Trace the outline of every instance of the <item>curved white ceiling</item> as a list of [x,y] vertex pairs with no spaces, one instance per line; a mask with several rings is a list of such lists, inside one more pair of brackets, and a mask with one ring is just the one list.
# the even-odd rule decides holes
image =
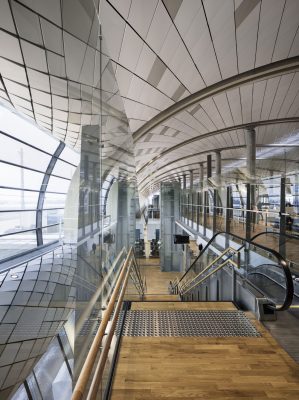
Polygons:
[[[205,162],[207,153],[217,149],[222,150],[223,168],[233,165],[233,160],[240,160],[244,164],[246,136],[243,128],[249,124],[257,125],[263,120],[263,125],[257,127],[257,144],[262,145],[280,142],[291,143],[298,142],[299,76],[298,68],[299,38],[298,26],[299,4],[296,0],[279,0],[274,2],[270,0],[203,0],[125,1],[107,0],[101,3],[101,10],[103,30],[110,56],[113,62],[118,83],[135,142],[135,153],[139,185],[142,189],[162,179],[174,179],[186,170],[199,168],[199,162]],[[269,149],[257,163],[258,168],[271,170],[280,173],[286,164],[281,161],[286,155],[291,160],[299,157],[296,147],[290,154],[289,147],[282,155]],[[263,76],[256,75],[259,68],[265,72]],[[295,169],[297,164],[288,163],[290,169]],[[193,99],[193,103],[188,108],[188,101]],[[268,155],[275,154],[276,160]],[[196,95],[199,100],[194,102]]]
[[[112,65],[104,55],[102,61],[103,102],[115,110],[123,110],[117,97],[118,89],[112,82],[115,73],[126,116],[121,111],[104,131],[108,156],[111,139],[120,149],[123,144],[115,139],[128,131],[126,115],[135,141],[135,157],[139,187],[145,189],[161,180],[174,179],[189,169],[197,170],[200,163],[205,163],[207,153],[221,149],[223,169],[233,168],[237,163],[244,164],[246,137],[244,129],[248,124],[257,125],[258,168],[277,172],[284,171],[287,157],[289,171],[298,167],[292,160],[298,159],[298,148],[283,147],[283,153],[268,147],[266,153],[261,146],[277,143],[298,144],[299,112],[299,33],[298,26],[299,4],[297,0],[100,0],[100,15],[105,43],[103,52],[111,58]],[[98,124],[101,103],[100,80],[100,31],[97,11],[99,0],[0,0],[0,101],[6,102],[35,120],[40,125],[71,146],[79,149],[81,125]]]

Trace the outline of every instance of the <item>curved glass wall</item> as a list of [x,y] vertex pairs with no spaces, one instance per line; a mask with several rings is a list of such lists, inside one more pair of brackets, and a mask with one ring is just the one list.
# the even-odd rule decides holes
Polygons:
[[0,105],[0,256],[1,260],[27,250],[58,240],[63,237],[63,218],[66,195],[69,187],[70,181],[79,162],[79,154],[54,138],[43,132],[29,121]]

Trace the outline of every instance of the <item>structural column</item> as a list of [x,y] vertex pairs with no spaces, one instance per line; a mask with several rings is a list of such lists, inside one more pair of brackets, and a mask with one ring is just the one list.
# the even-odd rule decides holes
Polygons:
[[186,174],[184,174],[183,177],[183,188],[185,191],[186,187]]
[[209,155],[207,155],[207,178],[210,178],[212,175],[212,157],[209,153]]
[[201,189],[203,188],[204,176],[204,167],[203,163],[200,163],[199,168],[199,188]]
[[256,219],[256,214],[249,211],[254,209],[255,203],[255,186],[252,181],[254,181],[256,176],[256,133],[254,127],[248,127],[246,130],[246,135],[247,145],[246,149],[247,153],[247,171],[249,179],[251,182],[247,184],[247,200],[246,207],[248,211],[246,213],[246,237],[248,240],[251,236],[251,223],[254,224]]
[[247,168],[248,174],[251,179],[254,179],[256,174],[256,133],[254,128],[247,128],[246,130],[247,148],[246,146],[247,154]]
[[286,247],[285,243],[286,239],[285,237],[286,229],[286,199],[285,192],[286,194],[286,179],[285,177],[281,177],[280,192],[280,225],[279,246],[279,253],[284,257],[285,257],[286,251]]
[[216,177],[220,179],[221,171],[221,152],[219,151],[217,151],[215,152],[216,156],[216,166],[215,171]]
[[190,193],[189,197],[190,207],[191,212],[189,214],[190,226],[193,227],[193,214],[194,216],[193,209],[193,203],[194,205],[193,198],[193,170],[191,170],[189,171],[190,177],[190,186],[189,184]]
[[189,171],[190,175],[190,190],[194,189],[193,188],[193,170],[191,170]]

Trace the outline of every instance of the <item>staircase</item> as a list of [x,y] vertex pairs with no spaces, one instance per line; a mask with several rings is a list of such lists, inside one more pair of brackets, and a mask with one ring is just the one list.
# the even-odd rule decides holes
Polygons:
[[160,302],[132,302],[131,307],[126,316],[110,398],[116,400],[191,399],[254,399],[265,400],[270,398],[285,399],[288,392],[294,398],[299,398],[299,367],[277,344],[266,329],[251,314],[240,311],[230,302]]

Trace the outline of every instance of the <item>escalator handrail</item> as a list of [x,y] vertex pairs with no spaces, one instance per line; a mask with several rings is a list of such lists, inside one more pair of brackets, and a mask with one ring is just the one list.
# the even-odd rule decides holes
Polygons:
[[202,251],[183,275],[175,286],[174,289],[175,289],[193,267],[198,260],[219,234],[227,234],[239,240],[243,243],[237,250],[237,252],[241,251],[246,245],[253,245],[262,249],[272,254],[277,258],[279,266],[281,267],[284,273],[286,281],[286,294],[284,302],[281,306],[278,307],[269,305],[271,308],[275,308],[277,312],[278,311],[283,311],[289,308],[292,303],[293,299],[294,289],[291,271],[290,270],[285,260],[279,252],[257,243],[253,241],[258,237],[266,233],[267,232],[262,232],[255,235],[249,240],[246,239],[234,234],[221,231],[215,234],[208,242]]
[[[271,277],[261,272],[257,271],[253,271],[248,274],[249,275],[259,275],[263,276],[269,280],[273,282],[284,289],[286,289],[282,284],[276,281]],[[294,293],[293,296],[299,299],[299,298],[298,294]],[[250,283],[253,285],[254,285],[251,281]],[[258,290],[261,290],[259,289],[255,288]],[[264,264],[260,265],[263,266],[263,265]]]
[[254,241],[257,237],[262,236],[262,235],[268,233],[266,232],[260,232],[252,237],[249,242],[250,244],[261,248],[273,254],[278,260],[279,264],[283,271],[285,276],[286,282],[286,294],[284,302],[280,307],[272,307],[274,308],[278,311],[283,311],[287,309],[291,306],[293,299],[294,291],[294,287],[293,283],[292,274],[288,265],[287,264],[286,260],[282,257],[280,253],[273,249],[270,249],[266,247],[255,242]]

